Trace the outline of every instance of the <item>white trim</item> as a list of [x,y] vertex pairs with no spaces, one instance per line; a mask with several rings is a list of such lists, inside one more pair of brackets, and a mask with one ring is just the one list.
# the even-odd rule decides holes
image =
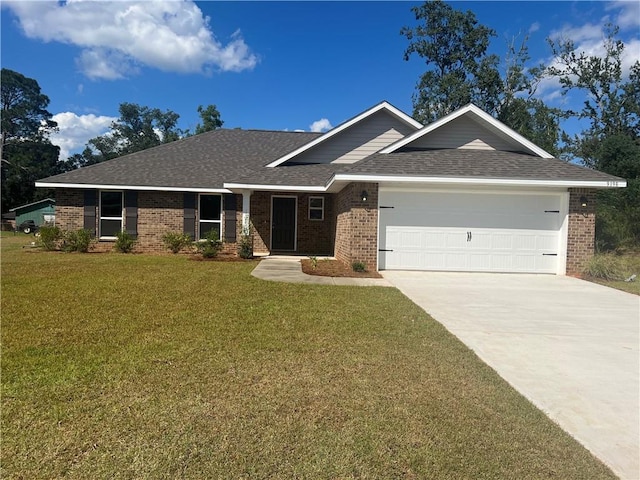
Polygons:
[[[274,250],[272,246],[273,240],[273,198],[291,198],[295,199],[294,233],[294,246],[293,251],[297,253],[297,238],[298,216],[298,196],[294,195],[271,195],[270,216],[270,240],[269,251],[272,252]],[[277,251],[289,251],[287,250],[279,250]]]
[[473,114],[492,126],[511,139],[524,147],[531,152],[543,158],[555,158],[551,154],[539,147],[476,106],[472,104],[468,104],[436,121],[382,149],[379,153],[391,153],[396,151],[400,148],[456,119],[461,116],[468,114]]
[[274,191],[286,191],[309,192],[326,192],[326,186],[307,186],[285,185],[276,185],[252,184],[224,183],[224,187],[231,193],[235,190],[251,190]]
[[542,187],[604,188],[626,187],[626,181],[601,181],[557,180],[534,180],[516,179],[484,178],[458,177],[424,177],[402,176],[380,176],[341,174],[335,174],[326,189],[330,188],[333,183],[338,181],[355,182],[372,182],[383,183],[387,182],[406,183],[454,184],[465,185],[521,186]]
[[218,194],[227,193],[233,193],[232,191],[225,188],[203,188],[181,187],[155,186],[116,185],[98,184],[57,183],[53,182],[36,182],[34,186],[44,188],[66,188],[112,190],[124,190],[155,191],[183,192],[206,193]]
[[251,230],[250,225],[250,202],[251,196],[253,192],[250,190],[241,190],[242,198],[242,235],[249,235]]
[[[219,240],[222,240],[223,216],[223,199],[221,194],[210,194],[204,193],[198,195],[197,214],[197,241],[205,240],[205,238],[202,238],[200,224],[204,223],[219,224]],[[218,196],[220,199],[220,211],[219,220],[201,220],[201,200],[202,196]]]
[[562,218],[562,224],[559,231],[558,261],[556,275],[566,275],[566,269],[568,249],[569,212],[569,208],[570,192],[567,191],[561,195],[560,206],[560,218]]
[[424,126],[411,117],[387,102],[384,101],[336,127],[299,148],[276,160],[265,166],[271,168],[276,167],[281,164],[307,150],[319,144],[379,111],[384,109],[406,124],[420,130]]
[[[324,221],[325,217],[325,196],[308,196],[308,220],[316,222],[317,221]],[[321,207],[311,207],[311,201],[315,199],[319,199],[322,203]],[[315,211],[320,210],[321,212],[321,218],[311,218],[311,212],[313,210]]]
[[[97,227],[99,240],[117,240],[117,236],[110,236],[102,235],[102,220],[120,220],[121,227],[120,229],[121,233],[125,228],[125,216],[124,195],[124,191],[120,190],[109,189],[99,190],[98,201],[99,199],[98,208]],[[119,193],[121,198],[121,217],[102,217],[102,193]]]

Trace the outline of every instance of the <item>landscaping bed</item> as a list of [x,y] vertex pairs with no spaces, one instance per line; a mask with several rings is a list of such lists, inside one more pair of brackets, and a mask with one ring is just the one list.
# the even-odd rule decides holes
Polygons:
[[354,271],[352,267],[344,263],[337,260],[327,259],[321,259],[315,262],[311,259],[302,259],[301,262],[302,266],[302,270],[305,274],[322,276],[337,277],[370,278],[383,278],[377,271]]

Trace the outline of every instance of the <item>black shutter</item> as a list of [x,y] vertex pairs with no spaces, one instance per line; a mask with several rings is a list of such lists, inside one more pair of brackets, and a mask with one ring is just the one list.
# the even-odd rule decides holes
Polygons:
[[224,238],[225,242],[236,242],[236,194],[224,194]]
[[137,228],[138,206],[138,191],[124,191],[125,211],[125,232],[135,238],[137,237]]
[[90,231],[92,236],[96,236],[96,216],[97,194],[97,190],[84,190],[84,213],[83,228]]
[[195,216],[196,198],[196,194],[192,193],[184,193],[184,233],[190,235],[192,239],[196,239],[195,232],[196,234]]

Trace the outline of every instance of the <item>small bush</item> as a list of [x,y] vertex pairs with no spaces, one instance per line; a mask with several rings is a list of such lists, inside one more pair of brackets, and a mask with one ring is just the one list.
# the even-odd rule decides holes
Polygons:
[[358,272],[366,272],[366,266],[363,262],[357,261],[352,263],[352,267],[353,271]]
[[128,233],[124,231],[116,232],[116,241],[114,245],[115,250],[120,253],[131,253],[134,247],[135,243],[135,239]]
[[317,269],[318,264],[318,260],[317,257],[313,256],[312,256],[308,258],[310,258],[311,265],[313,270]]
[[605,280],[623,280],[625,277],[625,268],[617,255],[610,253],[598,254],[592,257],[585,268],[583,273],[588,276]]
[[238,254],[241,258],[248,259],[253,258],[253,237],[251,233],[244,233],[240,236],[240,240],[238,243]]
[[204,239],[198,242],[197,243],[197,248],[199,253],[205,258],[215,258],[222,248],[222,242],[219,238],[219,232],[214,229],[209,231]]
[[192,244],[192,240],[189,234],[177,232],[168,232],[161,238],[164,244],[171,252],[175,254],[179,253],[182,249]]
[[58,249],[63,236],[63,233],[59,227],[55,226],[44,225],[40,227],[37,244],[47,251],[52,251]]
[[93,246],[93,239],[91,231],[84,229],[80,229],[75,231],[66,231],[64,234],[62,248],[65,252],[76,252],[87,253]]

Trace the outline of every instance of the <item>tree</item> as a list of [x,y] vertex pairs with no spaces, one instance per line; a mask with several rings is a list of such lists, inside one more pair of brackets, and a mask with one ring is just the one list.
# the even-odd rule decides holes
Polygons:
[[204,109],[202,105],[198,106],[197,110],[202,120],[202,124],[198,123],[196,127],[195,134],[198,134],[217,129],[222,127],[223,123],[220,113],[217,109],[216,105],[210,104]]
[[[417,21],[422,22],[414,28],[404,27],[400,31],[410,42],[403,59],[408,60],[414,53],[423,58],[429,68],[421,77],[417,85],[417,92],[413,97],[414,117],[424,123],[429,123],[471,102],[481,104],[486,108],[496,96],[496,89],[499,77],[497,70],[498,58],[487,53],[491,37],[496,37],[494,29],[478,24],[474,13],[457,11],[441,0],[427,1],[422,5],[411,8]],[[478,101],[481,96],[486,98],[482,101]]]
[[65,162],[68,168],[76,168],[94,164],[177,140],[181,137],[182,131],[176,126],[180,115],[170,110],[163,112],[159,109],[126,102],[119,105],[120,117],[111,124],[111,131],[103,135],[90,139],[82,153],[73,155]]
[[57,126],[48,110],[49,98],[43,94],[37,81],[12,70],[2,68],[1,76],[1,141],[0,146],[2,193],[2,210],[5,211],[13,207],[33,201],[49,192],[36,191],[34,182],[39,178],[59,173],[57,161],[60,149],[50,143],[48,136]]
[[411,42],[403,57],[408,60],[414,53],[424,59],[428,69],[419,79],[413,99],[413,117],[424,123],[429,123],[468,104],[473,103],[508,126],[553,154],[558,154],[560,112],[545,105],[541,100],[534,98],[535,91],[541,78],[542,66],[530,67],[525,64],[530,60],[526,38],[518,45],[514,37],[509,43],[503,64],[498,56],[487,54],[491,39],[497,35],[494,30],[478,23],[474,13],[458,11],[440,0],[426,2],[412,9],[419,24],[415,28],[405,27],[400,31]]
[[596,232],[598,245],[605,249],[640,246],[640,60],[634,63],[626,80],[622,69],[623,42],[617,39],[618,28],[610,24],[605,26],[604,54],[600,56],[578,51],[573,41],[565,39],[548,41],[557,62],[547,70],[547,74],[559,80],[563,95],[577,92],[585,98],[581,111],[567,111],[566,115],[585,121],[588,126],[579,134],[567,139],[570,154],[585,165],[627,179],[628,188],[599,192]]

